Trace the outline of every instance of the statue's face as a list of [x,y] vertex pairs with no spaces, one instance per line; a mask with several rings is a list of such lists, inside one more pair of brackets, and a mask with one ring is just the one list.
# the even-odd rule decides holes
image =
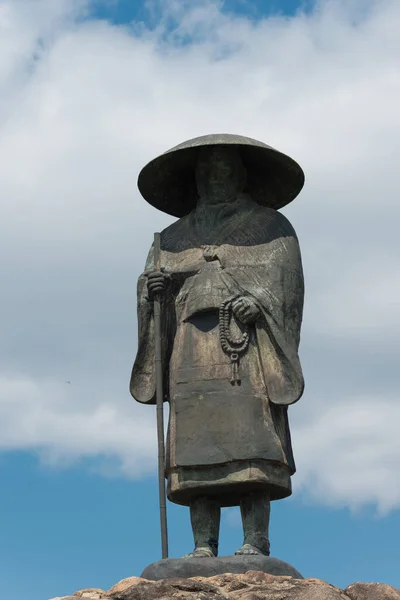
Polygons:
[[243,188],[243,167],[239,156],[236,149],[227,147],[211,146],[202,149],[200,153],[196,168],[196,180],[199,193],[202,198],[217,201],[228,201]]

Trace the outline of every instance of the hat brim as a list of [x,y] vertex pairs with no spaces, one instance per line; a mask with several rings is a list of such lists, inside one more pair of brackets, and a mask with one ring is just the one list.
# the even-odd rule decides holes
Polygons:
[[144,199],[157,209],[176,217],[183,217],[195,208],[198,198],[195,177],[196,162],[201,148],[205,146],[236,146],[247,171],[247,182],[244,190],[258,203],[278,210],[291,202],[300,192],[304,185],[304,172],[295,160],[271,147],[250,138],[225,134],[216,134],[194,139],[175,147],[148,163],[139,174],[138,187]]

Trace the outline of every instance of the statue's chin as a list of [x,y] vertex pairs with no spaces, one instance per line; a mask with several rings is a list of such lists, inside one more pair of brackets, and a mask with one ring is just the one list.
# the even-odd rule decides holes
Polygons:
[[213,195],[213,196],[210,195],[203,198],[204,205],[205,204],[215,206],[228,204],[230,199],[227,195],[220,195],[222,196],[217,195]]

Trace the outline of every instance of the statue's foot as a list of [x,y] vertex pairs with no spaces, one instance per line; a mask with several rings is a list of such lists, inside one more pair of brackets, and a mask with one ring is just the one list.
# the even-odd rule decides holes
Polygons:
[[182,557],[182,558],[186,559],[187,558],[206,558],[210,557],[214,558],[215,554],[214,553],[210,547],[200,547],[198,548],[197,548],[192,552]]
[[257,548],[257,547],[247,543],[244,543],[242,547],[235,552],[235,555],[267,555],[266,553]]

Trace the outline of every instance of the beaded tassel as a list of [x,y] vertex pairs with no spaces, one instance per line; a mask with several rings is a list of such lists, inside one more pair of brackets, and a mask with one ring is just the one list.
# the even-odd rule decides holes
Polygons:
[[239,368],[239,358],[248,350],[250,338],[248,331],[244,332],[240,339],[236,340],[232,338],[230,327],[232,316],[232,298],[222,303],[219,312],[219,323],[220,341],[223,351],[230,357],[232,369],[232,375],[230,381],[232,385],[240,385]]

